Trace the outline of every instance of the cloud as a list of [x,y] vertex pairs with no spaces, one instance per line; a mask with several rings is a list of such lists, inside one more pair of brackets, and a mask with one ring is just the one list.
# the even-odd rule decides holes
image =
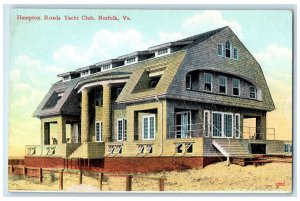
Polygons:
[[219,11],[213,10],[209,10],[199,13],[197,13],[193,16],[188,18],[184,21],[182,25],[182,29],[188,31],[195,33],[199,33],[226,26],[229,26],[235,33],[238,37],[242,38],[242,28],[240,24],[235,20],[227,20],[223,17],[221,12]]
[[267,78],[268,77],[273,78],[285,81],[290,81],[291,83],[292,73],[292,50],[288,48],[280,46],[275,43],[273,43],[269,45],[262,52],[254,53],[253,55],[260,64],[264,70]]

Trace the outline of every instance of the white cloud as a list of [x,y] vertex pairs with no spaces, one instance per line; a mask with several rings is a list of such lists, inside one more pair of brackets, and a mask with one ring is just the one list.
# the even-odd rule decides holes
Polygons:
[[279,46],[278,44],[273,43],[268,46],[261,52],[255,53],[253,54],[254,56],[260,64],[266,73],[266,77],[274,78],[286,78],[283,80],[289,79],[291,82],[292,72],[292,50],[288,48]]
[[184,35],[178,32],[174,32],[170,33],[166,32],[159,32],[157,40],[145,40],[142,33],[135,29],[131,29],[123,31],[112,31],[103,29],[96,32],[93,36],[90,42],[84,47],[78,47],[71,45],[66,45],[61,47],[53,53],[53,57],[57,64],[63,66],[72,70],[76,68],[85,66],[90,65],[94,63],[108,59],[114,58],[124,54],[127,54],[134,51],[145,50],[151,46],[180,39],[184,37]]
[[183,30],[188,31],[195,33],[200,33],[214,29],[226,26],[228,26],[235,32],[237,36],[241,38],[242,36],[242,28],[240,24],[235,20],[228,20],[224,19],[221,12],[219,11],[213,10],[209,10],[201,13],[198,13],[193,16],[186,19],[182,25]]

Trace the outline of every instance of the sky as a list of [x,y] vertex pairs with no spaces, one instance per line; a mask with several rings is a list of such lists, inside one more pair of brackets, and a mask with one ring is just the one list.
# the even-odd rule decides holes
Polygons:
[[[276,109],[267,115],[267,127],[276,128],[276,139],[292,140],[292,49],[293,45],[292,36],[292,12],[285,10],[268,10],[263,11],[257,10],[132,10],[67,9],[12,9],[10,14],[9,31],[9,150],[9,156],[23,156],[26,145],[40,144],[40,120],[31,116],[50,88],[52,84],[58,81],[57,74],[69,71],[132,52],[146,49],[151,46],[180,39],[224,26],[229,26],[236,34],[261,65],[275,104]],[[17,15],[28,16],[38,16],[43,19],[45,15],[50,16],[59,16],[62,20],[17,20]],[[96,20],[64,20],[64,16],[93,16]],[[97,21],[98,16],[118,16],[120,21]],[[131,20],[122,20],[123,16],[128,16]]]

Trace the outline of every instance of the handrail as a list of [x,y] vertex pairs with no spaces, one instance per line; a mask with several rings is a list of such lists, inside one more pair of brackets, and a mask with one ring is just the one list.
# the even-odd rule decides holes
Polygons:
[[[229,139],[225,134],[224,136],[226,140],[227,138],[229,145],[228,154],[227,152],[228,155],[228,159],[230,156],[230,152],[229,154],[231,145],[230,137]],[[221,131],[213,125],[211,125],[213,129],[214,128],[219,132],[222,134],[222,131]],[[223,130],[224,132],[224,129]]]

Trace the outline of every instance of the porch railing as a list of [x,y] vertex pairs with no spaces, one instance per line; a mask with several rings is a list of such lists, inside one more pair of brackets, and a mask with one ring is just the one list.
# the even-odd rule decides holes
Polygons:
[[253,127],[243,126],[243,138],[251,140],[251,139],[256,140],[268,139],[269,140],[275,140],[275,128],[256,127]]

